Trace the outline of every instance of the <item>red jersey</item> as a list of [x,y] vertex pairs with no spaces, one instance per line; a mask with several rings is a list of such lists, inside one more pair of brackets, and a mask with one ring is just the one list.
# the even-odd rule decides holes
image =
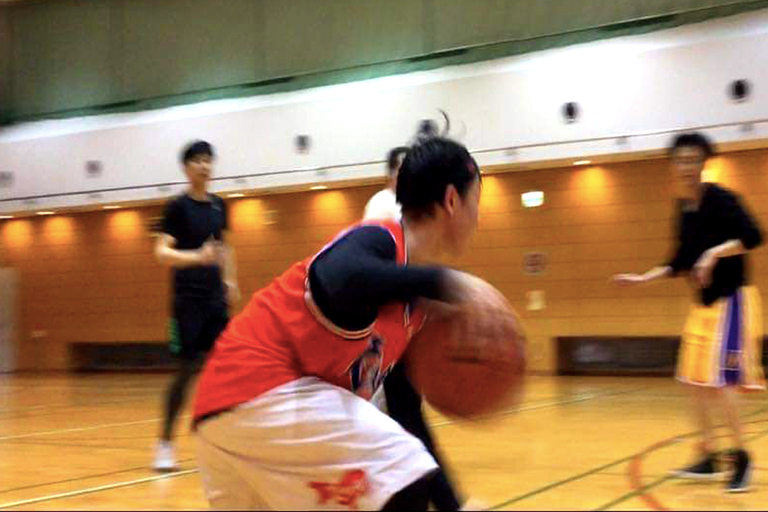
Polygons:
[[343,236],[360,225],[378,225],[387,230],[395,242],[397,263],[405,266],[407,258],[403,229],[399,222],[387,220],[362,223],[345,231],[316,255],[294,265],[267,287],[255,293],[246,308],[232,320],[216,342],[200,376],[194,410],[194,420],[243,404],[276,387],[302,377],[313,376],[351,391],[366,399],[370,398],[405,350],[412,335],[423,321],[423,314],[410,312],[406,303],[393,303],[381,307],[374,323],[361,331],[348,331],[337,327],[323,315],[313,300],[308,277],[308,269],[316,257],[329,249]]

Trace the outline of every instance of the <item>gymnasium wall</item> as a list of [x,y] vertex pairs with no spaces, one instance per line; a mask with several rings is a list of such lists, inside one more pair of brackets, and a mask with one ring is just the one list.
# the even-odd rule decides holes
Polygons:
[[[455,263],[498,286],[522,314],[530,335],[531,369],[550,372],[554,367],[553,338],[560,335],[676,335],[681,328],[690,295],[684,280],[667,281],[641,288],[620,290],[608,284],[608,278],[617,271],[643,271],[664,260],[670,247],[673,184],[666,160],[485,175],[480,227],[468,256]],[[20,275],[19,334],[19,369],[67,369],[67,344],[74,342],[162,342],[165,338],[169,284],[168,273],[153,260],[153,240],[146,228],[160,212],[159,205],[142,208],[0,221],[0,242],[3,264],[17,268]],[[233,243],[236,249],[241,287],[246,297],[272,279],[293,262],[308,255],[342,227],[358,219],[368,198],[379,188],[370,186],[338,190],[298,193],[229,200]],[[709,171],[714,178],[744,194],[748,205],[768,230],[768,149],[730,154],[714,162]],[[531,276],[523,273],[522,262],[525,252],[544,252],[548,262],[542,275]],[[756,283],[768,293],[768,253],[760,248],[752,258]],[[532,190],[545,192],[545,203],[541,208],[523,209],[519,194]],[[527,292],[544,291],[546,308],[539,311],[526,311]]]
[[[438,108],[451,115],[452,134],[476,154],[480,165],[530,166],[555,160],[633,152],[646,154],[663,150],[671,132],[701,126],[719,143],[743,144],[768,139],[768,67],[756,65],[753,56],[768,54],[768,9],[645,35],[614,39],[485,62],[286,93],[210,102],[159,110],[22,124],[0,130],[0,171],[13,178],[0,183],[0,215],[132,201],[158,200],[185,187],[178,169],[178,150],[193,138],[210,140],[219,152],[217,180],[212,185],[216,191],[271,190],[292,186],[378,178],[387,149],[407,142],[421,120],[439,118]],[[734,102],[727,92],[730,82],[746,78],[754,91],[747,101]],[[578,122],[566,123],[562,113],[565,102],[577,102],[581,113]],[[309,152],[298,152],[294,141],[299,134],[312,138]]]

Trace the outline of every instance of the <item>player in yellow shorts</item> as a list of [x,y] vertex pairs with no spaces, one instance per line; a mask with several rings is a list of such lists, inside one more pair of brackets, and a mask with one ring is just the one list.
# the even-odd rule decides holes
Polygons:
[[704,479],[717,477],[722,474],[715,452],[713,429],[711,417],[717,407],[723,410],[732,434],[735,449],[729,454],[733,461],[733,469],[727,488],[727,492],[745,492],[749,487],[752,462],[744,448],[742,428],[737,405],[735,388],[764,389],[764,378],[761,362],[763,337],[760,297],[756,289],[748,285],[746,254],[763,242],[759,228],[736,194],[720,186],[702,181],[702,172],[708,159],[713,155],[712,145],[703,134],[689,133],[676,136],[670,151],[672,165],[682,196],[679,202],[677,230],[677,246],[674,256],[668,263],[641,274],[619,274],[613,280],[622,285],[634,285],[686,273],[697,290],[697,299],[691,308],[683,333],[676,378],[691,389],[697,423],[703,433],[702,456],[695,464],[675,472],[678,477]]

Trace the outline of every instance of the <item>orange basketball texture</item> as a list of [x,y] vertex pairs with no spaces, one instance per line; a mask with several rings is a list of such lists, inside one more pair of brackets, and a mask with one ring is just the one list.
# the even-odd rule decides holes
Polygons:
[[[525,366],[524,339],[515,339],[496,339],[492,341],[498,345],[498,351],[504,356],[485,361],[468,358],[453,357],[450,349],[451,337],[460,335],[460,319],[457,315],[428,318],[424,326],[413,338],[406,353],[406,363],[410,378],[414,386],[434,408],[446,415],[464,418],[472,418],[493,413],[514,406],[522,396]],[[510,309],[507,314],[517,318]]]

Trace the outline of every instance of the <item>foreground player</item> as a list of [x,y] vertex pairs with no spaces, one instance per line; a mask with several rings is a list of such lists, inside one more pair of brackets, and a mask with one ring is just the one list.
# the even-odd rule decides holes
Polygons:
[[674,257],[665,265],[657,267],[644,274],[623,274],[613,277],[621,285],[631,285],[688,272],[699,296],[696,304],[692,306],[683,334],[677,372],[677,379],[688,385],[692,394],[697,422],[704,436],[700,461],[675,473],[680,477],[701,479],[714,478],[722,474],[716,459],[712,419],[715,408],[722,408],[731,431],[735,449],[729,454],[733,460],[733,470],[727,488],[728,493],[748,491],[752,462],[744,447],[742,426],[739,418],[735,390],[736,386],[753,389],[764,389],[761,361],[762,330],[760,298],[756,288],[747,285],[745,254],[762,243],[762,236],[756,224],[734,193],[717,185],[703,182],[702,175],[707,159],[713,155],[712,146],[705,136],[697,133],[678,135],[671,148],[672,166],[685,196],[680,202],[678,217],[678,245]]
[[[453,511],[462,509],[462,504],[449,478],[423,416],[421,396],[416,392],[410,382],[403,361],[395,366],[374,395],[372,402],[380,409],[387,413],[407,431],[417,437],[428,449],[440,467],[431,479],[429,486],[429,501],[437,511]],[[396,199],[396,191],[398,172],[409,147],[400,146],[390,150],[387,156],[387,169],[389,181],[387,187],[375,194],[367,203],[364,214],[364,220],[379,219],[390,219],[398,221],[401,219],[401,208]],[[475,499],[464,502],[467,507],[478,508],[482,506]]]
[[297,264],[266,288],[254,294],[249,305],[222,333],[202,373],[194,412],[201,474],[208,499],[214,508],[319,509],[348,508],[398,510],[427,510],[429,480],[438,466],[423,444],[368,401],[399,358],[423,319],[420,298],[447,302],[468,310],[467,334],[452,347],[458,357],[495,358],[493,340],[516,335],[517,326],[498,321],[505,306],[491,286],[467,274],[429,264],[445,254],[460,254],[477,226],[480,178],[476,164],[464,147],[447,139],[435,139],[415,145],[405,157],[398,180],[397,198],[403,209],[403,222],[375,221],[348,229],[312,258]]

